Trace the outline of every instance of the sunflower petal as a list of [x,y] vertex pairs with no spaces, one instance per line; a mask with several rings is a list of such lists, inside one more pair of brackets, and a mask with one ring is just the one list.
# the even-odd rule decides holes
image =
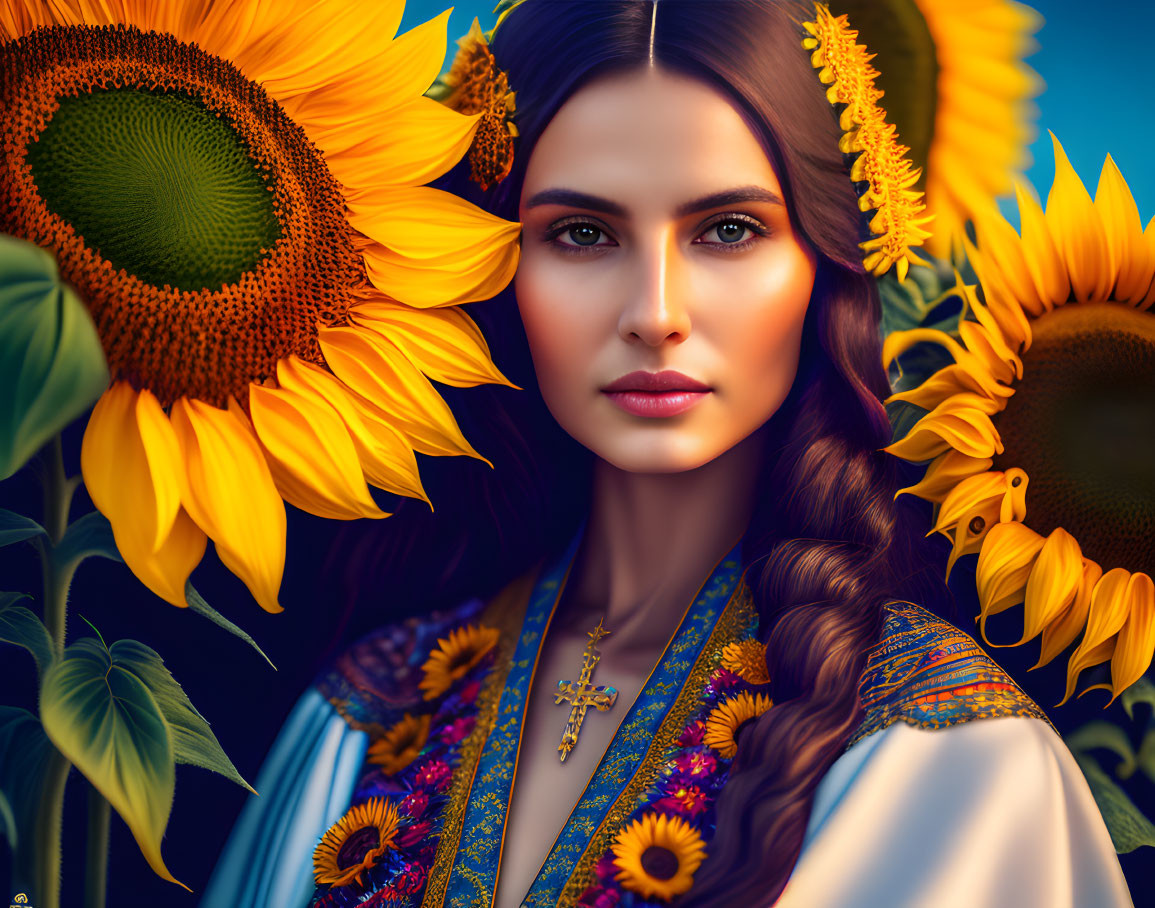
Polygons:
[[1155,651],[1155,586],[1150,577],[1142,573],[1132,574],[1128,590],[1130,600],[1128,617],[1118,634],[1117,643],[1112,659],[1112,701],[1142,676],[1150,665]]
[[1079,674],[1087,668],[1104,660],[1103,649],[1116,635],[1127,619],[1131,600],[1131,574],[1123,568],[1116,568],[1104,574],[1096,585],[1092,593],[1085,635],[1068,662],[1066,691],[1062,702],[1066,702],[1075,688]]
[[985,623],[990,616],[1001,612],[1024,600],[1028,578],[1037,556],[1044,545],[1044,538],[1021,523],[999,523],[990,529],[980,552],[976,572],[976,579],[980,608],[980,632],[988,645],[992,645],[986,635]]
[[248,389],[251,418],[274,480],[286,501],[316,516],[335,519],[380,518],[387,516],[374,502],[365,483],[356,450],[343,421],[336,411],[325,402],[282,388],[268,388],[254,384]]
[[899,490],[895,495],[910,494],[934,502],[941,502],[944,496],[962,480],[984,472],[990,468],[993,462],[990,458],[974,458],[951,449],[940,455],[929,465],[923,478],[916,485]]
[[192,519],[212,538],[222,562],[244,582],[263,609],[275,613],[283,610],[277,600],[284,567],[286,536],[286,517],[283,503],[253,431],[234,414],[194,399],[180,398],[172,406],[172,421],[179,439],[186,467],[182,484],[182,500]]
[[932,532],[942,532],[954,528],[963,517],[984,504],[994,503],[994,514],[998,514],[998,507],[1005,494],[1007,486],[1005,474],[999,470],[975,475],[960,481],[945,497],[938,511],[937,519]]
[[335,134],[355,130],[368,137],[387,123],[397,107],[426,92],[441,70],[447,44],[447,25],[450,11],[446,10],[432,19],[396,37],[393,41],[353,68],[346,70],[341,77],[306,93],[276,98],[292,119],[302,126],[311,139],[321,146]]
[[1074,602],[1084,575],[1081,549],[1074,537],[1061,528],[1056,528],[1046,539],[1028,578],[1024,606],[1024,628],[1022,638],[1014,645],[1019,645],[1033,638]]
[[989,417],[1003,406],[975,394],[958,394],[941,404],[917,422],[905,437],[885,448],[888,452],[908,461],[923,461],[932,459],[952,448],[968,456],[976,458],[989,458],[1003,451],[1003,445]]
[[1112,157],[1107,155],[1102,169],[1094,203],[1104,226],[1108,252],[1112,258],[1111,283],[1116,290],[1115,299],[1124,299],[1123,287],[1133,288],[1143,274],[1149,284],[1150,274],[1147,268],[1146,245],[1143,241],[1141,223],[1137,206],[1127,184]]
[[381,420],[371,421],[364,418],[353,400],[354,395],[330,372],[296,357],[289,357],[278,363],[278,383],[302,395],[326,402],[339,413],[355,446],[365,477],[371,484],[395,494],[429,501],[420,480],[417,463],[412,448],[399,431]]
[[[412,447],[423,453],[434,455],[464,455],[480,457],[464,438],[447,404],[420,371],[394,346],[378,334],[358,327],[319,329],[318,339],[327,363],[336,375],[357,395],[367,401],[380,402],[378,409],[386,411],[385,421],[390,423],[408,439]],[[358,412],[364,419],[367,407],[358,405]]]
[[[444,174],[466,154],[473,139],[481,115],[463,115],[429,98],[420,96],[397,109],[391,117],[389,128],[361,137],[357,131],[327,137],[322,147],[330,171],[345,188],[344,197],[353,203],[363,200],[371,193],[388,188],[418,186],[429,182]],[[348,144],[348,134],[360,138],[355,144]]]
[[1032,670],[1048,664],[1063,650],[1070,645],[1084,628],[1090,605],[1093,590],[1102,575],[1102,571],[1098,564],[1083,557],[1078,589],[1073,601],[1066,609],[1058,613],[1052,621],[1043,627],[1040,657]]
[[488,346],[477,326],[469,316],[457,307],[422,310],[388,302],[371,302],[354,307],[350,314],[354,322],[384,337],[391,342],[430,379],[456,387],[470,387],[485,383],[495,383],[515,387],[493,364]]
[[1102,220],[1082,182],[1077,175],[1058,140],[1052,135],[1055,158],[1055,178],[1047,201],[1046,218],[1066,263],[1075,297],[1080,302],[1107,300],[1114,280],[1111,256]]
[[1020,225],[1024,260],[1033,278],[1040,301],[1046,311],[1066,302],[1070,292],[1070,280],[1041,207],[1028,186],[1020,181],[1016,181],[1016,195],[1020,216]]
[[[1023,254],[1020,236],[995,208],[975,214],[975,225],[979,248],[984,261],[989,261],[1000,279],[999,288],[1009,296],[1003,303],[1020,305],[1033,315],[1040,315],[1043,310],[1042,302]],[[986,291],[988,283],[984,280],[983,285]]]

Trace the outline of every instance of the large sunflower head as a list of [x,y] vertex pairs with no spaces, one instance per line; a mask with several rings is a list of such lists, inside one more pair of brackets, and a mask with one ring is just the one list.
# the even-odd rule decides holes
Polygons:
[[1021,61],[1034,50],[1033,34],[1042,22],[1035,10],[1010,0],[830,0],[829,7],[835,14],[847,14],[861,41],[875,54],[884,109],[923,175],[927,215],[934,217],[925,247],[940,258],[950,252],[951,238],[961,236],[965,221],[991,205],[990,199],[1011,193],[1014,179],[1029,162],[1027,149],[1034,136],[1032,98],[1042,87],[1037,75]]
[[516,267],[518,227],[425,184],[457,163],[471,143],[480,115],[463,115],[423,96],[441,68],[448,12],[396,38],[403,2],[202,0],[196,2],[0,0],[0,228],[51,250],[93,314],[114,382],[89,420],[81,467],[94,503],[108,518],[125,561],[148,586],[171,603],[185,605],[185,582],[211,537],[224,563],[244,580],[261,606],[275,612],[285,550],[284,500],[322,517],[384,517],[367,486],[423,499],[414,453],[475,455],[430,379],[457,387],[503,381],[477,328],[457,305],[490,297],[507,283]]
[[399,814],[396,806],[383,798],[372,798],[366,802],[354,806],[324,834],[313,855],[314,879],[319,884],[342,886],[354,882],[360,884],[363,874],[377,864],[387,849],[396,848],[395,840],[399,826]]
[[626,889],[647,898],[653,897],[666,901],[691,889],[694,874],[704,859],[706,848],[698,830],[681,818],[662,814],[648,813],[620,830],[611,849],[615,857],[614,864],[618,869],[615,879]]
[[1022,235],[996,214],[977,219],[977,246],[968,249],[986,301],[981,303],[972,287],[958,288],[968,304],[957,337],[925,328],[891,334],[883,348],[887,364],[917,342],[944,346],[954,361],[912,389],[893,396],[928,411],[890,451],[910,461],[930,461],[924,479],[906,491],[936,503],[935,529],[953,541],[952,558],[979,551],[977,578],[983,635],[987,618],[1023,602],[1024,628],[1019,644],[1042,634],[1040,665],[1046,664],[1084,632],[1068,663],[1066,701],[1082,670],[1109,659],[1111,699],[1142,676],[1155,648],[1155,463],[1150,456],[1155,432],[1155,220],[1144,231],[1131,192],[1108,157],[1093,201],[1055,140],[1056,174],[1045,212],[1025,189],[1019,191]]

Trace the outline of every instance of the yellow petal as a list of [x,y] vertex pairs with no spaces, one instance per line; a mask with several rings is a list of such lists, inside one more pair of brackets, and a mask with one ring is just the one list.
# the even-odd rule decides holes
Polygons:
[[437,261],[418,261],[399,254],[377,243],[371,244],[362,250],[367,272],[374,286],[391,297],[409,305],[421,308],[439,307],[490,299],[498,294],[508,285],[516,269],[520,253],[520,245],[515,240],[493,248],[473,263],[463,264],[450,254]]
[[1102,169],[1094,203],[1104,227],[1108,252],[1112,261],[1111,276],[1112,287],[1118,286],[1114,295],[1116,299],[1129,298],[1131,294],[1118,292],[1125,287],[1132,291],[1136,283],[1145,278],[1144,291],[1150,280],[1150,272],[1147,267],[1146,245],[1143,240],[1141,223],[1137,206],[1127,185],[1112,157],[1108,154]]
[[1102,654],[1104,646],[1113,639],[1127,619],[1131,599],[1129,589],[1132,575],[1123,568],[1116,568],[1103,575],[1093,590],[1084,637],[1070,658],[1067,670],[1067,685],[1063,703],[1069,698],[1076,685],[1079,674],[1087,668],[1106,659]]
[[1112,659],[1112,701],[1142,676],[1150,665],[1155,651],[1155,585],[1147,574],[1137,573],[1132,575],[1128,588],[1130,601],[1128,618],[1118,633],[1117,643]]
[[447,22],[451,11],[447,10],[432,19],[400,35],[384,48],[369,45],[375,53],[341,76],[305,93],[276,98],[292,119],[303,127],[312,140],[322,147],[336,133],[355,132],[366,138],[385,127],[397,107],[425,93],[439,73],[444,59],[447,43]]
[[339,413],[354,443],[365,477],[371,484],[395,494],[429,501],[420,480],[416,458],[406,439],[393,427],[379,420],[371,421],[364,418],[352,399],[354,395],[331,372],[296,357],[288,357],[278,363],[278,382],[284,387],[327,403]]
[[283,502],[252,430],[234,414],[194,399],[181,398],[172,406],[172,418],[186,466],[182,484],[182,500],[192,519],[212,538],[222,562],[245,583],[260,606],[271,613],[283,611],[277,600],[284,567],[286,536],[286,518]]
[[959,394],[945,401],[921,419],[904,438],[888,446],[885,450],[905,460],[916,461],[929,460],[952,448],[968,456],[976,458],[990,458],[1003,451],[1003,445],[989,417],[1003,406],[974,394]]
[[[329,169],[345,188],[344,197],[354,204],[383,188],[418,186],[429,182],[444,174],[466,154],[473,139],[481,114],[465,116],[427,97],[417,97],[397,109],[391,117],[389,127],[373,133],[353,145],[349,140],[360,135],[358,131],[334,134],[326,139],[322,147]],[[436,223],[426,228],[435,231]]]
[[[996,209],[987,209],[975,214],[975,225],[979,248],[984,262],[989,261],[1001,279],[1001,285],[1011,300],[1024,308],[1033,315],[1040,315],[1043,310],[1042,302],[1022,252],[1020,237]],[[982,284],[987,289],[987,281]]]
[[[302,4],[295,10],[282,10],[281,20],[256,40],[251,39],[234,51],[233,62],[252,80],[259,83],[275,99],[288,98],[330,86],[358,67],[374,63],[389,47],[400,23],[404,5],[402,0],[385,0],[371,3],[324,3]],[[228,29],[230,23],[221,23],[221,28]],[[280,2],[268,6],[279,7]]]
[[1113,280],[1112,263],[1106,235],[1101,218],[1083,184],[1075,172],[1057,139],[1052,135],[1055,157],[1055,178],[1047,201],[1046,220],[1066,263],[1075,297],[1080,302],[1107,300],[1112,288]]
[[352,321],[388,339],[430,379],[455,387],[470,387],[485,383],[495,383],[515,387],[493,364],[488,346],[478,327],[468,315],[457,307],[423,310],[388,302],[370,302],[354,307],[351,311]]
[[983,544],[976,569],[976,579],[980,608],[980,630],[984,640],[991,645],[985,634],[985,623],[990,616],[1001,612],[1024,600],[1027,581],[1036,558],[1044,543],[1044,538],[1021,523],[1000,523],[990,529]]
[[994,514],[998,514],[999,504],[1002,500],[1006,491],[1006,477],[1002,471],[994,471],[972,476],[959,482],[945,497],[939,509],[933,532],[941,532],[954,528],[963,517],[976,508],[989,502],[994,504]]
[[350,520],[362,517],[379,518],[387,516],[374,502],[364,480],[356,450],[344,423],[336,411],[325,402],[282,388],[268,388],[252,383],[249,392],[251,419],[275,482],[285,500],[303,510],[325,518]]
[[[353,392],[387,413],[386,420],[405,436],[413,448],[425,454],[479,456],[464,438],[448,406],[421,372],[394,346],[379,335],[359,327],[319,328],[318,339],[329,367]],[[365,408],[358,408],[363,417]]]
[[945,495],[963,479],[985,472],[992,466],[991,458],[977,458],[966,455],[952,449],[938,456],[929,466],[922,480],[914,486],[902,489],[895,496],[906,493],[934,502],[941,502]]
[[180,475],[183,468],[175,432],[154,396],[148,390],[137,392],[126,382],[116,382],[99,400],[86,428],[81,455],[82,472],[93,503],[109,520],[117,547],[130,570],[154,593],[174,605],[186,607],[185,586],[189,575],[203,556],[206,539],[183,513],[180,501]]
[[1040,300],[1047,311],[1066,302],[1070,292],[1070,283],[1068,275],[1042,209],[1026,184],[1016,180],[1016,196],[1019,209],[1024,260],[1033,279]]
[[987,310],[994,319],[1006,343],[1015,351],[1025,351],[1030,346],[1031,332],[1025,310],[999,268],[981,255],[969,241],[964,238],[963,245],[968,259],[972,264],[983,288],[987,303]]
[[980,552],[987,534],[992,527],[998,524],[1000,498],[996,497],[981,501],[968,510],[951,530],[946,535],[953,541],[952,550],[949,556],[944,579],[948,582],[952,571],[959,557]]
[[1043,628],[1040,658],[1032,670],[1046,665],[1072,642],[1084,628],[1090,605],[1093,590],[1102,575],[1102,571],[1098,564],[1084,557],[1082,561],[1082,572],[1077,592],[1073,602]]
[[1035,637],[1074,602],[1084,575],[1081,549],[1074,537],[1061,528],[1056,528],[1047,538],[1032,569],[1027,583],[1024,607],[1024,629],[1022,637],[1015,645],[1019,645]]

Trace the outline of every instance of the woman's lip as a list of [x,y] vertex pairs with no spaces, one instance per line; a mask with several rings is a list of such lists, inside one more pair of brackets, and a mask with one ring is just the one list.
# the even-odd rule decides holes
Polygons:
[[663,418],[677,416],[689,410],[704,399],[711,392],[682,390],[657,392],[632,390],[624,391],[606,391],[602,392],[618,407],[631,415],[650,418]]
[[707,385],[676,371],[665,370],[659,372],[635,371],[621,377],[603,388],[604,392],[706,392],[713,390]]

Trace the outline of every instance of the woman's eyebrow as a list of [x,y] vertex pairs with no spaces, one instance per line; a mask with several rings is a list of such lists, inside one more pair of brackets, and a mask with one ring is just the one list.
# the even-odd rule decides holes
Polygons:
[[675,213],[679,217],[713,208],[734,205],[751,202],[760,202],[774,205],[785,206],[782,198],[776,193],[755,185],[749,185],[708,195],[680,205]]
[[[680,217],[712,208],[751,202],[759,202],[781,206],[785,204],[778,194],[758,186],[750,185],[715,193],[681,204],[676,211],[676,216]],[[525,204],[526,209],[547,205],[557,205],[598,211],[617,217],[626,217],[627,211],[623,206],[608,199],[579,191],[566,189],[548,189],[535,194]]]

